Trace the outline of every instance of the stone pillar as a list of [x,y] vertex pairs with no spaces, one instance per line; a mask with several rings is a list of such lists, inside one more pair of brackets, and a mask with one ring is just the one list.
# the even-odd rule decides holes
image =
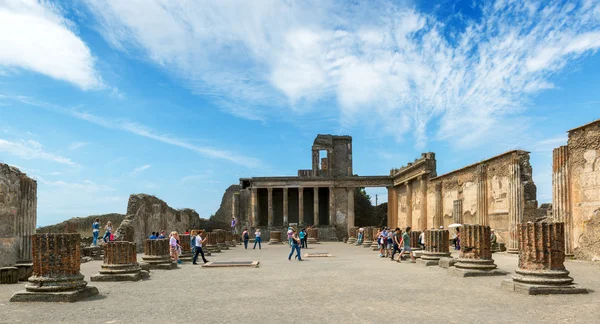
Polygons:
[[305,224],[304,219],[304,196],[303,194],[304,188],[300,187],[298,189],[298,200],[299,220],[299,226],[303,226]]
[[239,199],[240,195],[239,192],[235,192],[232,197],[232,217],[235,218],[236,222],[236,227],[235,225],[234,229],[238,233],[237,228],[241,226],[239,211]]
[[288,188],[283,188],[283,226],[288,226],[289,222],[288,217]]
[[15,224],[14,228],[15,236],[18,240],[18,247],[19,245],[17,260],[15,267],[17,267],[19,272],[19,280],[26,281],[32,274],[33,269],[32,254],[32,238],[36,231],[37,213],[37,182],[24,175],[20,176],[20,185],[21,203],[19,207],[19,211],[15,218]]
[[397,205],[396,201],[397,195],[393,186],[391,187],[387,187],[388,197],[388,208],[387,212],[388,220],[388,224],[387,222],[388,227],[396,227],[397,220],[396,222],[395,218],[394,211],[397,210]]
[[29,279],[24,291],[18,292],[13,295],[10,301],[15,302],[43,301],[64,302],[73,302],[83,298],[98,294],[98,290],[94,287],[89,286],[80,272],[80,234],[35,234],[32,239],[33,274]]
[[427,229],[427,219],[428,215],[427,204],[427,176],[421,176],[419,177],[420,183],[420,191],[421,195],[420,204],[420,216],[419,220],[418,227],[419,230],[423,230]]
[[438,228],[443,225],[443,204],[442,185],[442,181],[435,183],[435,213],[433,222],[433,226],[434,228]]
[[169,239],[164,239],[150,240],[148,239],[144,241],[144,254],[142,257],[143,261],[149,264],[149,269],[157,269],[168,270],[177,268],[177,263],[172,261],[170,253]]
[[423,232],[419,231],[411,231],[410,234],[410,245],[412,250],[420,250],[421,248],[418,244],[418,239],[420,235]]
[[234,234],[229,231],[225,231],[225,245],[231,247],[235,247],[236,245],[233,240],[234,240],[233,235]]
[[139,281],[142,277],[142,270],[137,261],[137,253],[136,244],[128,241],[113,241],[103,245],[104,253],[104,259],[99,273],[90,277],[91,281]]
[[217,229],[212,232],[215,233],[216,239],[216,243],[220,250],[228,250],[229,248],[226,244],[226,231],[221,229]]
[[371,247],[373,243],[373,228],[371,227],[365,227],[363,233],[364,237],[363,239],[364,241],[362,245],[363,248],[371,248]]
[[316,228],[311,228],[309,229],[308,230],[308,236],[307,243],[312,244],[319,244],[319,240],[318,229]]
[[412,227],[412,212],[413,208],[412,203],[412,188],[409,181],[405,183],[406,189],[406,201],[407,205],[406,218],[406,226],[411,227]]
[[335,219],[336,212],[335,211],[335,192],[334,187],[329,187],[329,224],[330,226],[334,226],[336,222]]
[[356,243],[357,239],[357,232],[358,228],[356,227],[350,227],[348,231],[348,238],[347,242],[348,244],[352,244]]
[[377,241],[378,239],[377,234],[379,230],[378,227],[373,227],[371,228],[372,234],[372,239],[373,241],[371,245],[371,249],[374,251],[378,251],[378,245]]
[[319,224],[319,189],[318,187],[314,187],[314,209],[313,222],[314,226],[318,226]]
[[354,226],[355,219],[354,208],[354,192],[355,188],[347,188],[348,192],[348,197],[347,202],[348,206],[347,223],[348,229],[353,228]]
[[425,250],[422,254],[418,262],[426,266],[438,265],[440,258],[450,257],[449,246],[449,234],[448,230],[438,229],[433,230],[426,230],[424,235],[425,243]]
[[268,227],[272,227],[273,225],[273,199],[272,194],[273,188],[268,188]]
[[458,260],[455,264],[455,268],[450,268],[448,273],[463,277],[502,275],[507,273],[498,270],[492,258],[490,236],[491,238],[491,230],[489,226],[477,225],[463,225],[461,229],[460,241],[461,248]]
[[270,231],[270,239],[268,244],[271,245],[276,245],[283,244],[282,241],[282,232],[280,231]]
[[455,223],[462,224],[463,209],[462,202],[464,201],[460,200],[454,200],[453,203],[453,222]]
[[318,174],[319,168],[319,151],[314,149],[312,151],[312,167],[313,177],[315,177],[319,176],[319,172]]
[[258,201],[257,188],[252,188],[251,191],[251,226],[254,227],[258,226]]
[[531,295],[544,294],[564,294],[587,293],[587,290],[573,284],[573,278],[569,277],[569,273],[564,266],[565,255],[564,250],[565,245],[564,238],[564,223],[533,223],[529,222],[518,225],[519,243],[519,260],[518,269],[515,270],[516,274],[510,279],[504,280],[501,285],[508,290]]
[[191,261],[193,256],[190,242],[192,237],[188,234],[179,234],[180,239],[179,243],[181,247],[182,253],[179,257],[180,260],[185,261]]
[[17,284],[19,281],[19,269],[16,267],[1,267],[0,270],[0,284]]
[[569,163],[568,146],[562,146],[553,150],[553,175],[552,180],[553,196],[552,201],[553,215],[554,221],[565,223],[565,254],[569,255],[573,255],[574,252],[573,247],[574,242],[572,234],[572,229],[573,223],[571,211],[570,194]]
[[521,181],[521,174],[520,165],[518,159],[515,158],[509,166],[510,173],[509,188],[509,238],[507,252],[515,254],[519,252],[518,229],[519,224],[523,221],[523,187]]
[[222,251],[221,250],[217,244],[217,234],[214,232],[208,232],[207,235],[207,242],[206,249],[212,253],[219,253]]
[[477,220],[479,225],[488,226],[489,224],[488,211],[488,207],[487,174],[487,164],[481,164],[477,166]]

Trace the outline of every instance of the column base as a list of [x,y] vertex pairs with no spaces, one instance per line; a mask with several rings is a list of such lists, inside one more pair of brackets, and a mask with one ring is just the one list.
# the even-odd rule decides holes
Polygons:
[[448,258],[452,255],[448,252],[432,252],[426,253],[428,252],[421,254],[421,258],[417,260],[417,264],[418,263],[425,266],[432,266],[439,265],[439,262],[441,258]]
[[275,240],[269,240],[268,245],[279,245],[283,244],[283,242]]
[[353,244],[357,242],[357,239],[353,237],[350,237],[349,239],[348,237],[347,244]]
[[497,267],[492,259],[470,259],[458,258],[457,263],[456,261],[455,267],[463,269],[467,269],[486,271],[490,271],[496,269]]
[[85,298],[99,294],[98,289],[92,286],[87,286],[73,291],[51,292],[40,292],[20,291],[16,293],[11,297],[10,302],[75,302]]
[[92,275],[90,278],[91,281],[96,282],[108,282],[131,281],[138,281],[142,279],[141,268],[140,270],[134,273],[120,274],[100,274]]
[[229,247],[224,243],[217,243],[217,247],[221,250],[229,250]]
[[472,269],[468,269],[453,267],[448,268],[448,274],[458,277],[470,277],[493,276],[506,276],[507,272],[497,269],[488,270]]
[[518,248],[508,248],[506,251],[507,253],[512,254],[518,254],[519,252]]
[[439,264],[439,260],[425,260],[421,258],[416,260],[416,263],[423,266],[438,266]]
[[29,277],[31,277],[33,273],[33,263],[28,261],[20,261],[15,264],[15,267],[19,268],[18,269],[19,282],[20,281],[27,281]]
[[363,248],[372,248],[372,246],[373,242],[371,241],[365,241],[362,245]]
[[375,242],[369,247],[374,251],[378,251],[379,249],[379,247],[377,243]]
[[362,246],[363,244],[363,243],[361,240],[360,242],[358,241],[353,245],[358,246]]
[[1,268],[0,269],[0,284],[17,284],[19,281],[19,269],[16,267],[3,267]]
[[216,246],[207,246],[206,248],[209,252],[214,253],[221,253],[221,250]]
[[515,281],[511,279],[502,280],[501,287],[507,290],[527,295],[540,295],[563,294],[587,294],[588,290],[579,286],[575,285],[541,285],[527,284]]
[[442,268],[448,269],[454,266],[456,263],[457,262],[455,258],[450,257],[448,258],[440,258],[438,266]]

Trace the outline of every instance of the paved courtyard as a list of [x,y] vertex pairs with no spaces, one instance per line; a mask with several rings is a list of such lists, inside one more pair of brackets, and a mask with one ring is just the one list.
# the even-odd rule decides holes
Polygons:
[[[213,261],[258,260],[261,265],[257,268],[223,268],[205,269],[187,263],[172,271],[153,271],[149,280],[141,282],[111,283],[90,283],[99,289],[101,295],[73,304],[28,303],[7,303],[13,293],[23,289],[24,284],[0,286],[0,323],[146,323],[155,322],[186,323],[194,321],[213,323],[388,323],[406,322],[425,323],[598,323],[600,319],[600,295],[595,292],[585,295],[557,296],[525,296],[500,289],[501,280],[509,277],[459,278],[448,276],[445,269],[437,267],[423,267],[417,264],[391,262],[377,257],[377,252],[340,243],[324,243],[312,246],[304,252],[325,252],[333,254],[334,258],[311,258],[304,262],[287,261],[288,246],[263,246],[262,250],[245,250],[241,246],[208,258]],[[600,291],[600,267],[586,262],[570,261],[565,264],[578,284],[594,291]],[[500,269],[512,272],[517,266],[517,255],[493,254]],[[89,276],[98,272],[101,261],[82,264],[82,272],[89,282]]]

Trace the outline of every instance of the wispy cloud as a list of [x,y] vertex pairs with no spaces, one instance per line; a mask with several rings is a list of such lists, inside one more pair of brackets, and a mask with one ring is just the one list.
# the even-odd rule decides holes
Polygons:
[[531,147],[532,152],[537,152],[552,153],[553,149],[566,144],[568,139],[567,134],[554,137],[541,140],[534,143]]
[[95,60],[86,44],[79,38],[73,30],[74,24],[65,18],[62,11],[57,4],[47,1],[24,0],[26,1],[0,1],[0,30],[5,31],[0,34],[0,43],[2,47],[0,54],[0,66],[17,67],[37,72],[59,80],[63,80],[76,85],[84,90],[103,87],[103,83],[99,74],[95,68]]
[[139,174],[152,167],[150,166],[152,165],[146,164],[141,166],[140,166],[136,168],[131,172],[130,171],[130,175],[134,176]]
[[11,141],[0,139],[0,151],[26,160],[30,160],[39,159],[72,166],[78,165],[69,158],[54,154],[44,151],[42,144],[33,140],[25,140]]
[[180,182],[183,183],[219,183],[221,182],[215,180],[209,179],[209,175],[207,174],[202,174],[198,175],[189,175],[182,178],[181,178]]
[[115,191],[115,189],[109,186],[98,184],[94,182],[89,180],[85,180],[81,182],[66,182],[61,180],[57,181],[50,181],[43,179],[45,178],[37,177],[35,178],[42,184],[46,186],[64,189],[67,190],[72,190],[83,191],[92,193],[94,192]]
[[89,143],[83,142],[74,142],[69,145],[69,150],[76,150],[83,147],[87,145]]
[[537,93],[554,88],[550,78],[577,59],[600,48],[600,4],[596,1],[543,2],[537,1],[484,1],[472,8],[477,14],[470,18],[460,15],[451,15],[450,21],[390,2],[307,1],[303,2],[266,1],[258,2],[177,2],[165,0],[148,0],[143,7],[127,1],[112,2],[89,0],[90,11],[97,16],[102,35],[116,48],[129,52],[139,50],[159,66],[182,78],[193,92],[210,97],[224,109],[235,115],[251,119],[263,119],[280,112],[279,107],[286,107],[297,114],[304,114],[314,102],[336,101],[342,125],[365,124],[400,140],[411,133],[418,148],[423,147],[430,137],[462,147],[469,147],[491,141],[488,137],[499,129],[510,128]]

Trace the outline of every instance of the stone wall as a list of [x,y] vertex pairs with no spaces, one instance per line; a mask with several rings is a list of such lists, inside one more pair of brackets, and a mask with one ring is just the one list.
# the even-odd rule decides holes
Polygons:
[[233,205],[234,195],[240,192],[242,186],[238,185],[232,185],[228,187],[223,195],[220,206],[216,213],[214,214],[215,220],[225,222],[230,222],[233,214]]
[[99,218],[101,226],[101,236],[103,232],[104,225],[110,220],[114,227],[118,226],[124,219],[125,214],[111,213],[112,214],[94,215],[83,217],[75,217],[59,223],[38,228],[36,233],[79,233],[82,238],[92,236],[92,225],[95,219]]
[[37,217],[37,182],[16,168],[0,162],[0,267],[14,264],[18,261],[31,261],[31,238],[35,233]]
[[130,240],[133,236],[133,242],[137,243],[138,252],[143,251],[144,241],[154,231],[166,230],[167,234],[171,231],[185,232],[187,230],[195,228],[200,228],[200,218],[197,212],[191,209],[185,209],[177,210],[170,207],[163,201],[156,197],[144,194],[136,194],[130,196],[127,208],[127,213],[125,219],[118,228],[115,236],[117,240]]

